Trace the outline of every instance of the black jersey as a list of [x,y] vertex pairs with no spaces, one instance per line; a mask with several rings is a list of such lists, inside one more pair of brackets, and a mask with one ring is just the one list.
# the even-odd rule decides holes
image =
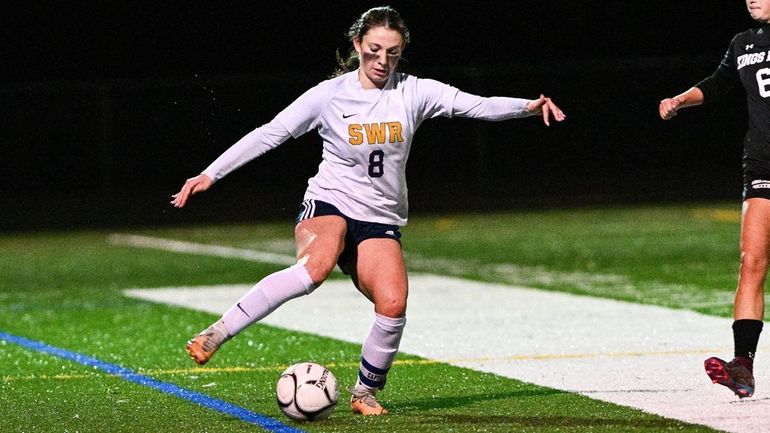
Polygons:
[[731,42],[724,58],[713,74],[696,85],[704,94],[704,103],[713,101],[724,95],[737,85],[741,84],[746,94],[748,113],[748,129],[744,141],[744,170],[759,169],[770,172],[770,25],[766,24],[759,28],[750,29],[736,35]]

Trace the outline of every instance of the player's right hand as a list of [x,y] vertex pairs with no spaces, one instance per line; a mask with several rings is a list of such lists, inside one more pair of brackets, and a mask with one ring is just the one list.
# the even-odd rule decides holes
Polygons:
[[678,109],[681,104],[676,98],[666,98],[661,101],[659,107],[659,112],[662,119],[666,120],[670,119],[676,115]]
[[174,207],[179,208],[184,207],[190,195],[205,191],[209,189],[214,181],[205,174],[200,174],[200,175],[187,179],[181,190],[172,196],[173,200],[170,202]]

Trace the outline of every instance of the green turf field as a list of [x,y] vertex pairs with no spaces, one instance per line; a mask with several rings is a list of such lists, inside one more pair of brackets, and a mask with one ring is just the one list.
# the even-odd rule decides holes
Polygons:
[[[311,360],[330,366],[345,387],[355,374],[361,346],[256,324],[240,335],[207,367],[197,369],[182,350],[186,339],[216,318],[212,315],[130,299],[120,293],[125,288],[238,283],[250,283],[281,267],[237,260],[110,245],[107,231],[72,232],[7,234],[0,236],[0,332],[25,337],[116,364],[164,382],[175,384],[246,408],[308,432],[608,432],[713,431],[704,427],[694,426],[576,395],[404,355],[399,356],[382,399],[392,415],[367,419],[351,416],[343,402],[329,420],[313,423],[294,423],[281,415],[275,403],[274,384],[281,371],[290,363]],[[683,308],[726,317],[730,316],[738,262],[739,207],[733,204],[622,207],[462,215],[414,216],[403,230],[405,252],[410,270]],[[0,407],[4,408],[0,432],[207,432],[264,431],[239,419],[69,361],[0,340]],[[137,229],[129,233],[288,254],[293,253],[291,216],[285,221],[248,225]]]

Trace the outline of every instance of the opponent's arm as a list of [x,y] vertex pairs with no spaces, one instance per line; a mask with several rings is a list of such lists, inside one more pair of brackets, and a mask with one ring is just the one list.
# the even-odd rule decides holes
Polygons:
[[667,98],[662,100],[659,105],[659,113],[662,119],[667,120],[675,116],[679,109],[711,102],[719,99],[726,95],[739,84],[740,80],[737,71],[732,48],[735,42],[734,38],[724,57],[712,75],[707,77],[688,90],[672,98]]
[[704,96],[703,93],[699,87],[692,87],[686,91],[672,98],[667,98],[662,100],[659,105],[659,113],[662,119],[667,120],[675,116],[679,109],[702,104],[704,100]]

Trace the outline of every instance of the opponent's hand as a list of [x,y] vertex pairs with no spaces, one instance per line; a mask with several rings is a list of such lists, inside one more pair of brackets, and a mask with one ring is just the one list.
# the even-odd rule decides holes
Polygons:
[[174,207],[179,208],[184,207],[189,197],[194,194],[208,190],[211,186],[213,182],[211,178],[204,174],[200,174],[200,175],[187,179],[181,190],[176,194],[172,195],[173,200],[170,202]]
[[528,103],[526,107],[529,112],[533,114],[542,113],[543,120],[546,125],[550,127],[550,117],[553,116],[554,120],[561,122],[567,117],[558,106],[555,105],[551,99],[541,94],[539,99],[533,100]]
[[667,120],[677,115],[677,112],[681,104],[681,102],[675,98],[666,98],[661,101],[659,105],[659,112],[662,119]]

